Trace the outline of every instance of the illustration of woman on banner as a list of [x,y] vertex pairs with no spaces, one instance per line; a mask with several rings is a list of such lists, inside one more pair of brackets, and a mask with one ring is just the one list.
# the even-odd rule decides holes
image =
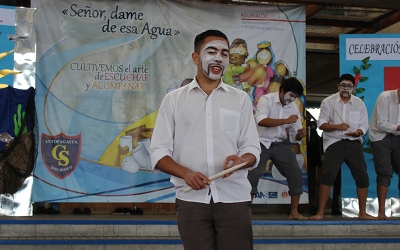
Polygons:
[[[271,78],[276,74],[273,68],[275,61],[275,56],[272,49],[270,41],[263,41],[257,44],[257,51],[253,58],[251,63],[249,63],[249,70],[244,74],[243,74],[241,79],[249,84],[252,88],[250,93],[250,97],[253,103],[256,108],[259,97],[268,93],[268,88]],[[252,66],[255,58],[257,65],[253,69]]]

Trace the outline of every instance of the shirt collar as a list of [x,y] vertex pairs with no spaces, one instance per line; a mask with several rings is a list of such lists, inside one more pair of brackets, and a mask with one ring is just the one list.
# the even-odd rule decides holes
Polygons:
[[[196,76],[192,79],[195,79],[190,83],[189,84],[189,91],[193,89],[193,88],[197,88],[201,89],[197,81]],[[227,86],[222,80],[221,78],[219,85],[216,88],[216,89],[221,88],[227,92],[229,92],[229,88]]]
[[274,93],[273,100],[275,103],[281,103],[279,97],[279,92],[275,92],[277,93]]
[[[337,92],[337,94],[335,98],[335,101],[336,103],[343,102],[340,96],[340,92]],[[352,94],[350,94],[350,98],[348,102],[347,103],[353,104],[353,100],[352,96],[353,98]]]

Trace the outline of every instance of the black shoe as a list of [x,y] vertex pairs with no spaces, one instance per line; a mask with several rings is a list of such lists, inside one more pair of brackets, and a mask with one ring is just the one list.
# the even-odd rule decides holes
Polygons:
[[41,207],[37,207],[34,211],[33,214],[46,214],[46,210],[43,206],[39,206]]
[[50,207],[46,209],[45,213],[48,214],[58,214],[61,212],[53,208]]
[[83,214],[90,215],[91,213],[91,212],[90,208],[86,208],[88,207],[84,208],[83,212],[81,213]]
[[126,214],[131,214],[131,212],[132,210],[128,208],[123,208],[123,212],[126,216]]
[[122,208],[118,208],[111,213],[114,215],[121,215],[125,214],[123,209]]
[[143,215],[143,209],[141,208],[133,208],[135,209],[131,210],[131,214],[134,215]]
[[82,214],[83,212],[79,209],[81,208],[78,207],[74,208],[73,213],[74,214]]
[[332,215],[336,215],[341,216],[342,214],[342,212],[338,209],[332,209],[331,214]]

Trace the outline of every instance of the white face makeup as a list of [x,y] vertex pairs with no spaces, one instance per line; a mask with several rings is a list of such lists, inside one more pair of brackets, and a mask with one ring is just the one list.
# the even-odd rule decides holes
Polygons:
[[294,101],[295,101],[296,97],[297,99],[297,94],[296,96],[293,92],[289,91],[287,92],[286,92],[283,98],[285,104],[287,105]]
[[350,96],[353,91],[354,85],[351,81],[343,80],[339,85],[339,92],[341,96],[346,98]]
[[220,40],[216,40],[210,42],[206,44],[200,54],[201,65],[202,69],[207,76],[212,80],[216,80],[220,79],[225,72],[229,64],[229,49],[225,41]]

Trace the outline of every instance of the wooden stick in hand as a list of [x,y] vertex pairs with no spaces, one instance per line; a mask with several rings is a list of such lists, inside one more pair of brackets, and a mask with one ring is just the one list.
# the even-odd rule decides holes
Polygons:
[[[209,180],[212,181],[219,178],[236,170],[239,169],[247,164],[249,162],[245,162],[243,163],[242,163],[227,169],[218,173],[214,175],[209,177]],[[193,189],[189,186],[182,190],[186,193]]]

